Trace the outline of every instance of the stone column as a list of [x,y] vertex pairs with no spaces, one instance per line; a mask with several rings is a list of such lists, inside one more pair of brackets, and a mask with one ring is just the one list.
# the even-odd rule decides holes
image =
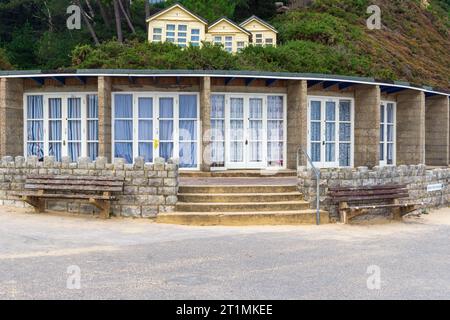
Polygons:
[[98,76],[98,103],[99,111],[98,109],[99,117],[99,157],[106,157],[108,161],[112,161],[111,153],[112,151],[111,126],[112,116],[112,80],[110,77]]
[[379,86],[369,85],[359,85],[355,87],[355,109],[354,132],[354,167],[362,166],[373,167],[379,165],[380,157],[379,151],[380,131],[380,116],[381,94]]
[[[287,168],[292,169],[297,169],[297,152],[300,145],[306,152],[307,148],[307,81],[303,80],[292,80],[288,82],[287,95]],[[302,163],[302,165],[306,165],[306,163]],[[302,155],[303,162],[305,162]]]
[[425,164],[425,96],[424,92],[412,90],[405,90],[397,95],[397,147],[397,161],[397,165],[402,165]]
[[4,78],[0,78],[0,156],[18,156],[24,154],[24,138],[23,134],[24,130],[23,112],[24,104],[23,98],[24,90],[23,79]]
[[210,118],[211,110],[211,77],[201,77],[200,80],[200,114],[201,136],[199,137],[200,153],[200,159],[199,159],[202,171],[208,172],[211,168],[211,150],[210,146],[211,140],[211,132],[210,134],[211,124]]
[[425,146],[426,164],[433,166],[447,166],[449,163],[449,128],[450,124],[449,109],[449,98],[446,96],[435,96],[426,98],[425,105],[425,126],[426,130],[425,135]]

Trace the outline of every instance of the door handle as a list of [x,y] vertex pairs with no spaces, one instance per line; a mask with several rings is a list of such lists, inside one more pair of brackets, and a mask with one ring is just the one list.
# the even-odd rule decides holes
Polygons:
[[322,141],[322,145],[325,145],[327,143],[324,141]]
[[248,140],[246,140],[245,143],[245,145],[248,145]]

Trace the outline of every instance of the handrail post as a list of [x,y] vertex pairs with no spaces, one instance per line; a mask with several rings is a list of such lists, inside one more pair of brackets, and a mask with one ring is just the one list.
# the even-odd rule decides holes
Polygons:
[[297,151],[297,170],[298,170],[300,158],[300,152],[301,152],[306,156],[307,160],[311,166],[311,167],[315,174],[316,178],[316,224],[320,226],[320,180],[321,176],[320,171],[314,165],[312,160],[306,151],[300,146]]

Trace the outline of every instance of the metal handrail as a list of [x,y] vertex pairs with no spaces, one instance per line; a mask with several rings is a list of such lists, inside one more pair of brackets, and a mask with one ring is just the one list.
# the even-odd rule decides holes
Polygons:
[[300,165],[300,151],[304,154],[308,161],[311,166],[311,167],[315,174],[317,183],[316,196],[316,224],[320,226],[320,179],[321,175],[320,170],[319,170],[315,167],[311,158],[305,150],[300,146],[297,151],[297,170]]

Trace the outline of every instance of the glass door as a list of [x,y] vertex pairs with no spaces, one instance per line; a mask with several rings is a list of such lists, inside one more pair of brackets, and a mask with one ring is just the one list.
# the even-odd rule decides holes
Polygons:
[[67,124],[66,135],[68,152],[67,153],[71,160],[71,161],[76,162],[81,155],[82,151],[82,103],[81,98],[67,98]]
[[264,164],[264,152],[263,148],[264,144],[264,125],[263,98],[250,98],[248,108],[248,120],[246,128],[247,128],[245,136],[246,138],[245,144],[247,156],[247,168],[261,168]]
[[175,132],[174,122],[175,116],[175,101],[174,97],[159,97],[159,116],[158,121],[159,125],[157,129],[159,138],[159,156],[167,160],[173,157],[175,144],[174,140]]
[[380,165],[395,165],[395,104],[392,102],[382,102],[380,109]]
[[230,99],[228,111],[229,111],[229,123],[228,138],[229,144],[228,161],[227,168],[245,168],[244,148],[247,142],[248,145],[248,141],[246,141],[244,131],[244,98],[238,97],[231,97]]
[[312,160],[314,165],[320,168],[343,167],[348,167],[352,165],[352,141],[353,137],[352,120],[352,105],[350,100],[331,98],[315,98],[309,100],[308,121],[308,152]]
[[63,115],[62,98],[49,98],[48,101],[48,155],[55,157],[56,161],[61,161],[63,154],[63,143],[66,144],[66,141],[63,141]]

